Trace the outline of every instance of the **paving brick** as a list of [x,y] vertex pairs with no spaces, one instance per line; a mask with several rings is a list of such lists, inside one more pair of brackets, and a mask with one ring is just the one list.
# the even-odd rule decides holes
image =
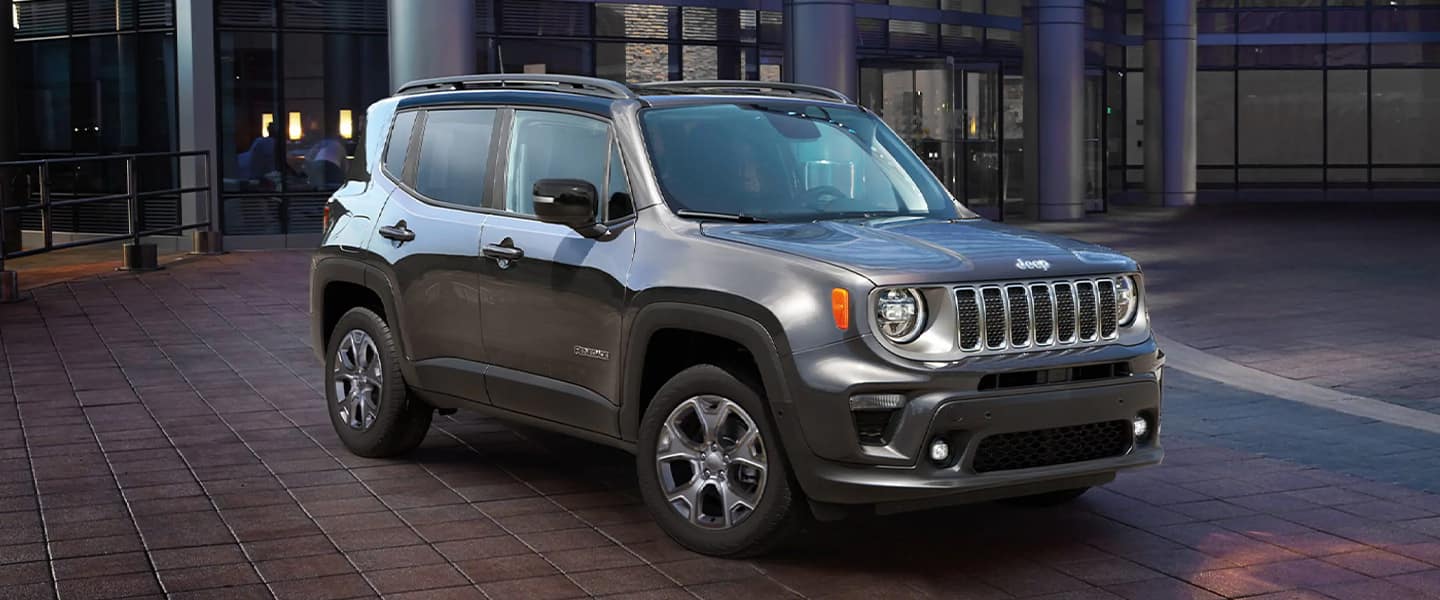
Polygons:
[[455,564],[472,581],[480,583],[526,578],[544,575],[558,574],[557,570],[537,554],[531,553],[500,557],[461,561]]

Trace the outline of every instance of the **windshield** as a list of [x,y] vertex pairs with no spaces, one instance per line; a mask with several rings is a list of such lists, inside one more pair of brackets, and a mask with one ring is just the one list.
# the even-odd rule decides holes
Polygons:
[[860,110],[789,102],[763,102],[654,108],[642,113],[643,130],[661,188],[673,209],[697,212],[745,216],[768,220],[803,220],[913,216],[944,218],[971,218],[975,216],[957,203],[904,143],[875,117]]

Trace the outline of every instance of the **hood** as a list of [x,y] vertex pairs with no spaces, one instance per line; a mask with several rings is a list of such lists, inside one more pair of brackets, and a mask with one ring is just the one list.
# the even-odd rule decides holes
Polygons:
[[1041,233],[979,219],[956,221],[906,218],[881,220],[756,224],[706,223],[702,228],[704,236],[760,247],[835,264],[872,279],[877,285],[1040,278],[1121,272],[1137,269],[1133,260],[1109,248],[1049,234]]

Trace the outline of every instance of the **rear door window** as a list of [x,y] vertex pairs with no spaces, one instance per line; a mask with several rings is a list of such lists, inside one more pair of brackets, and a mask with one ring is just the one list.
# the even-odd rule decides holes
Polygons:
[[428,111],[421,136],[413,184],[415,191],[427,198],[438,202],[470,207],[484,206],[491,143],[497,111],[493,109],[447,109]]

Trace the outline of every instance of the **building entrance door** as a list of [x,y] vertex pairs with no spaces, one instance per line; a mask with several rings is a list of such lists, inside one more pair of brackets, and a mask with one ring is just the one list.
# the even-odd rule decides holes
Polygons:
[[1003,219],[1003,201],[1007,194],[1005,139],[1002,135],[1002,72],[999,63],[963,63],[948,59],[902,60],[888,59],[861,60],[860,103],[877,113],[908,143],[954,195],[971,209],[992,220]]

